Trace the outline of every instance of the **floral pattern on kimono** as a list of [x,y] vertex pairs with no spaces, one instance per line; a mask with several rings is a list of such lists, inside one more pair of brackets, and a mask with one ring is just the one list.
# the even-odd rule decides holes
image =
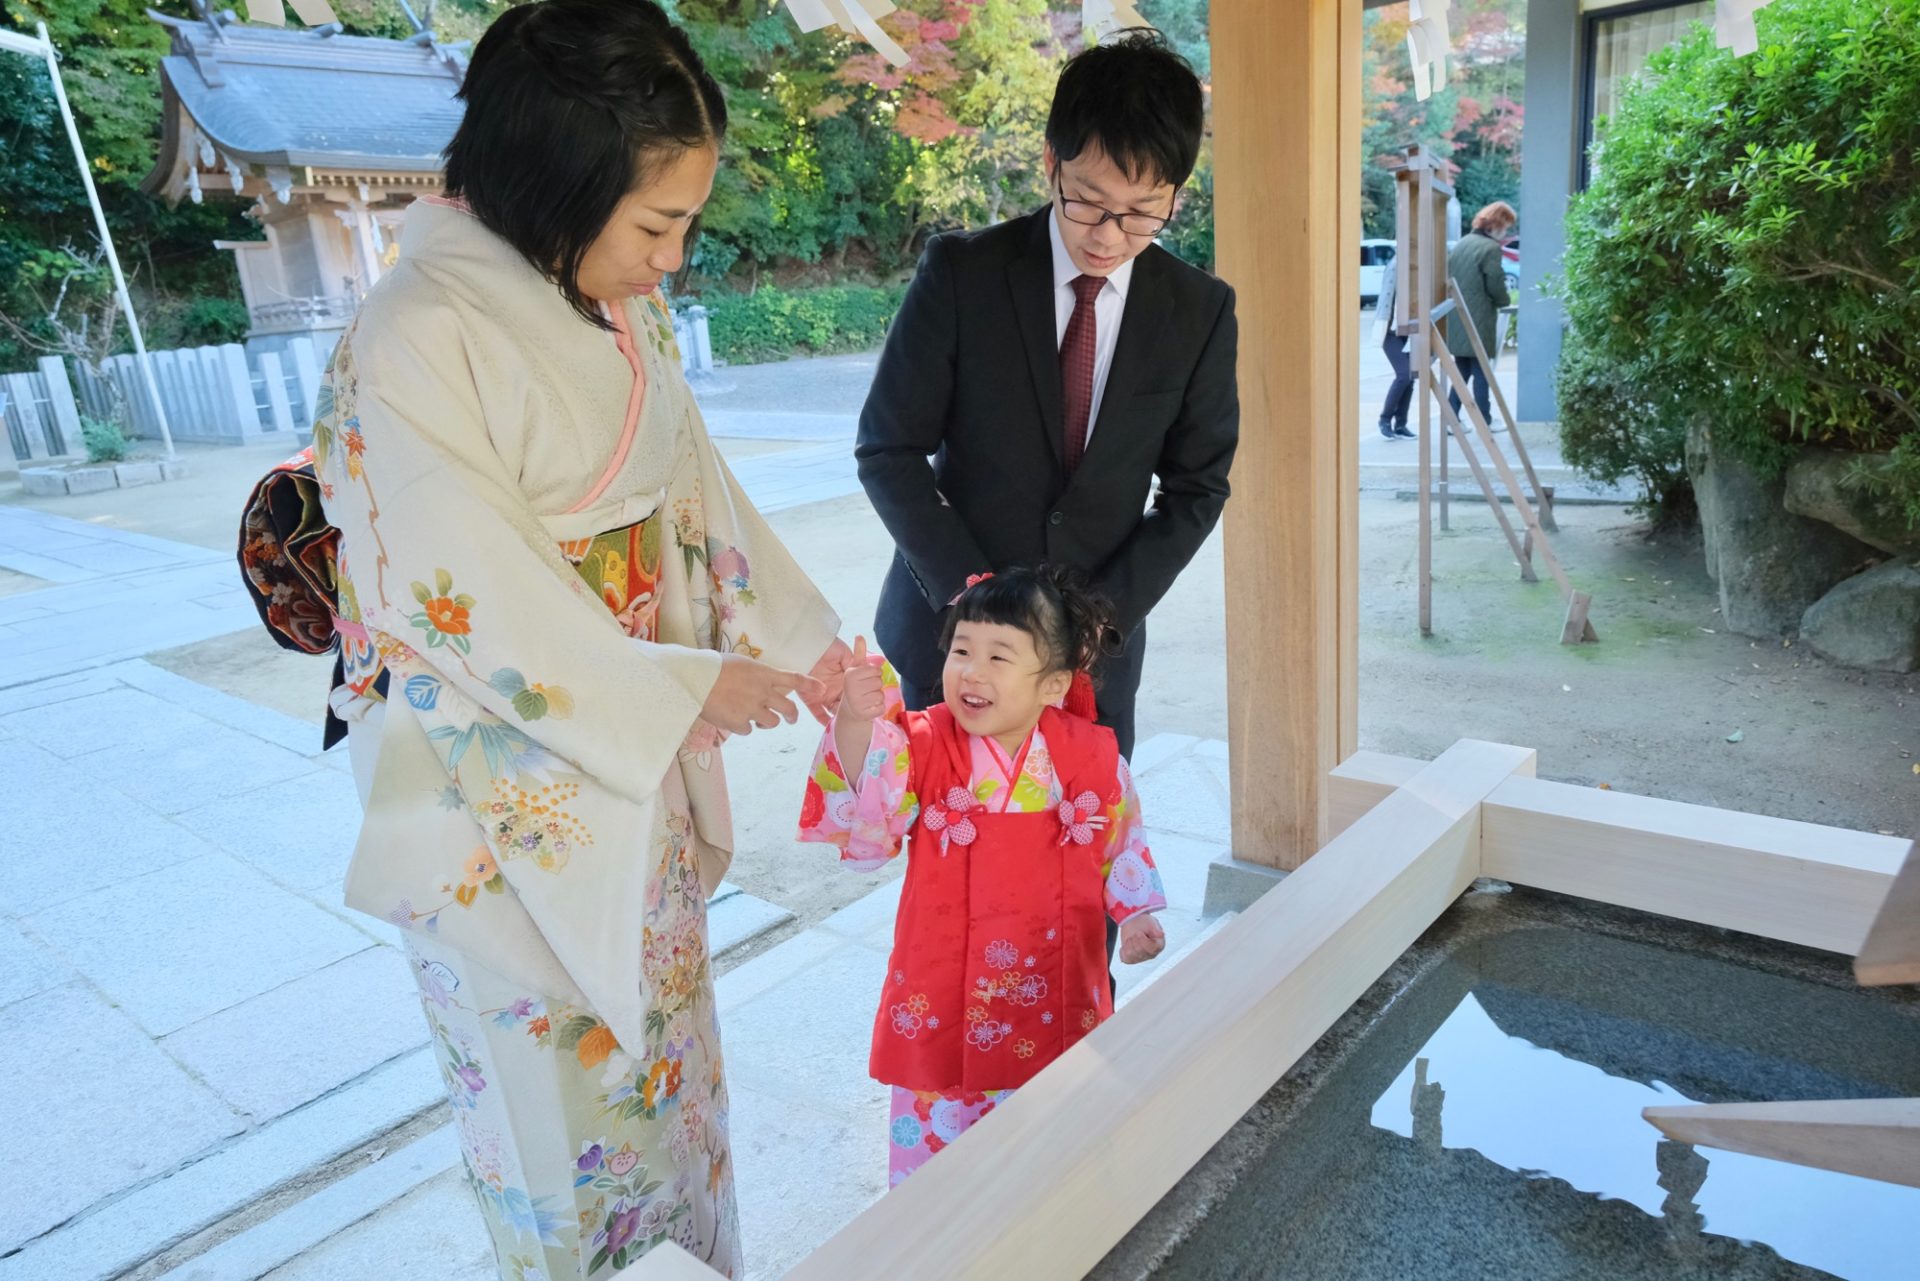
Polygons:
[[[613,339],[587,328],[546,280],[472,218],[421,202],[409,209],[400,262],[373,292],[336,350],[313,439],[323,505],[341,535],[338,581],[344,637],[357,628],[361,649],[340,692],[367,816],[347,881],[347,903],[402,927],[457,1116],[464,1152],[505,1278],[605,1278],[669,1236],[726,1276],[743,1271],[726,1134],[726,1095],[706,930],[707,875],[732,842],[716,737],[697,717],[726,650],[750,644],[783,666],[809,669],[838,631],[838,620],[748,502],[713,449],[670,347],[670,317],[656,296],[613,312]],[[364,696],[370,671],[390,676],[384,705]]]
[[[857,870],[879,870],[900,853],[921,812],[920,800],[911,790],[911,763],[899,677],[881,657],[869,658],[881,669],[887,710],[873,725],[869,750],[852,775],[841,760],[831,728],[824,734],[804,793],[798,840],[837,846],[843,864]],[[1105,853],[1102,863],[1107,911],[1117,923],[1144,911],[1165,909],[1165,891],[1147,845],[1138,799],[1125,759],[1118,762],[1118,802],[1102,807]],[[1063,794],[1042,732],[1036,727],[1017,766],[996,740],[972,735],[972,794],[987,813],[1035,813],[1059,809]]]
[[[831,728],[817,750],[803,800],[799,840],[837,846],[843,864],[861,871],[885,868],[903,849],[921,815],[921,800],[911,791],[912,763],[899,678],[877,655],[870,660],[880,667],[887,711],[874,723],[868,753],[851,774],[842,763]],[[1012,1095],[1015,1090],[911,1089],[893,1084],[888,1128],[889,1184],[895,1186]],[[1101,867],[1107,911],[1117,921],[1166,907],[1164,891],[1146,843],[1138,799],[1124,758],[1117,758],[1116,802],[1103,807],[1105,852]],[[1037,727],[1016,761],[994,739],[971,736],[971,792],[985,812],[1012,814],[1057,811],[1064,796],[1044,734]],[[975,995],[982,1017],[972,1023],[969,1034],[997,1042],[1000,1023],[983,1016],[995,1000],[1031,1004],[1045,982],[1023,971],[1021,954],[1011,941],[996,941],[982,959],[994,974]],[[934,1024],[925,996],[914,996],[890,1008],[892,1031],[909,1039]]]

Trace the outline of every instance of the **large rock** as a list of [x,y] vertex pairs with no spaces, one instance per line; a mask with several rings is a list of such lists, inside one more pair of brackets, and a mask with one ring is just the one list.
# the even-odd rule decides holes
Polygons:
[[1897,559],[1845,580],[1808,609],[1802,623],[1803,638],[1819,656],[1848,666],[1901,673],[1920,671],[1920,567]]
[[1795,632],[1808,609],[1836,585],[1882,557],[1880,551],[1827,523],[1788,512],[1784,504],[1784,480],[1765,480],[1750,466],[1713,450],[1710,430],[1695,424],[1687,435],[1687,467],[1694,485],[1704,536],[1707,570],[1718,586],[1723,622],[1730,630],[1753,637],[1774,638]]
[[1848,534],[1887,553],[1908,560],[1920,559],[1920,528],[1909,528],[1903,513],[1891,500],[1875,497],[1847,484],[1846,477],[1858,464],[1871,464],[1887,456],[1811,449],[1789,467],[1785,475],[1784,504],[1789,511],[1833,525]]

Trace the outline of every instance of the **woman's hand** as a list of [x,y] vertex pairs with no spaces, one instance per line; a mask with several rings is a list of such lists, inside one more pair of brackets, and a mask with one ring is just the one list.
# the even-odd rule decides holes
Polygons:
[[819,702],[824,693],[821,682],[812,677],[784,671],[742,655],[728,654],[722,656],[722,668],[701,710],[701,719],[731,734],[746,735],[756,727],[766,729],[797,721],[798,711],[790,697],[797,694],[803,701]]
[[823,692],[818,699],[808,698],[805,694],[801,695],[809,710],[824,727],[832,723],[832,713],[842,694],[844,676],[848,666],[853,660],[853,651],[837,636],[823,655],[816,663],[809,674],[822,684]]
[[1165,930],[1151,913],[1142,912],[1128,918],[1121,926],[1118,951],[1120,960],[1127,964],[1136,964],[1158,957],[1165,948]]

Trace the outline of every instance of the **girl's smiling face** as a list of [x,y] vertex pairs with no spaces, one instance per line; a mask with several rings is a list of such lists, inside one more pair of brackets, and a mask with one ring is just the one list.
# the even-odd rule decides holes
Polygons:
[[1070,671],[1049,669],[1028,631],[1005,624],[964,621],[956,625],[943,672],[943,699],[964,730],[974,735],[995,738],[1010,755],[1017,752],[1038,722],[1044,709],[1064,698],[1072,682]]

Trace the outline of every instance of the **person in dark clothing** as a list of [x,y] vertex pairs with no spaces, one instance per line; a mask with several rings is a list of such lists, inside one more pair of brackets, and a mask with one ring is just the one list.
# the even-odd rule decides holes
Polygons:
[[[1449,255],[1449,275],[1460,291],[1475,330],[1492,359],[1497,358],[1500,342],[1497,331],[1498,311],[1512,302],[1506,283],[1502,244],[1518,221],[1513,207],[1503,201],[1496,201],[1482,208],[1473,218],[1472,231],[1455,245]],[[1470,388],[1483,417],[1491,421],[1490,379],[1495,371],[1481,367],[1466,326],[1447,318],[1441,322],[1445,329],[1448,348]],[[1457,415],[1462,404],[1457,389],[1449,393],[1449,404]]]
[[1384,269],[1382,286],[1375,305],[1375,329],[1382,337],[1382,349],[1394,371],[1394,378],[1387,392],[1379,414],[1378,427],[1381,435],[1390,440],[1414,438],[1418,435],[1408,427],[1408,416],[1415,383],[1408,352],[1410,340],[1395,332],[1395,307],[1398,271],[1396,263],[1388,263]]
[[1155,244],[1197,159],[1205,120],[1201,82],[1158,33],[1140,31],[1086,50],[1067,64],[1056,87],[1042,160],[1053,193],[1048,207],[983,230],[938,236],[929,243],[888,337],[860,421],[856,451],[862,485],[897,546],[877,610],[876,636],[901,678],[907,707],[916,711],[941,700],[942,617],[972,575],[1044,564],[1074,567],[1113,605],[1122,646],[1096,669],[1099,718],[1131,756],[1148,615],[1203,544],[1222,514],[1238,435],[1237,332],[1232,288]]

